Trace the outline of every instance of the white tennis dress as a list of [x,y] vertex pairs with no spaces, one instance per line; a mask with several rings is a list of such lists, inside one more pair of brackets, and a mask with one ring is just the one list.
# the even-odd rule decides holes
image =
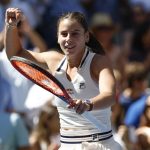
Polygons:
[[[69,150],[78,149],[76,150],[84,149],[84,145],[88,145],[89,148],[89,144],[102,142],[105,141],[110,141],[112,138],[111,123],[110,119],[111,113],[111,108],[109,107],[105,109],[96,110],[89,112],[91,113],[99,120],[102,126],[101,131],[95,127],[92,123],[82,116],[78,114],[72,109],[68,109],[64,103],[58,98],[56,98],[56,105],[58,109],[60,119],[61,131],[60,129],[61,137],[61,150]],[[82,59],[76,75],[72,81],[69,81],[66,76],[67,62],[66,58],[63,58],[55,74],[55,77],[58,78],[73,99],[77,99],[88,100],[94,97],[99,94],[99,87],[97,83],[92,80],[90,73],[90,68],[91,62],[95,54],[95,53],[90,52],[87,47],[86,49]],[[65,129],[63,128],[67,129],[69,130],[63,130]],[[91,150],[97,150],[95,149],[91,148],[93,149]],[[113,149],[116,150],[118,149]],[[86,149],[87,150],[87,146]]]

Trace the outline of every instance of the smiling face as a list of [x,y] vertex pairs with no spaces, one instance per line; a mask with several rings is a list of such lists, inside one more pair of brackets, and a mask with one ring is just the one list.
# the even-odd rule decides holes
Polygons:
[[58,28],[58,42],[65,55],[69,57],[73,56],[77,56],[83,53],[85,48],[85,43],[88,42],[89,38],[89,33],[85,31],[81,24],[75,19],[68,18],[64,18],[64,19],[60,21]]

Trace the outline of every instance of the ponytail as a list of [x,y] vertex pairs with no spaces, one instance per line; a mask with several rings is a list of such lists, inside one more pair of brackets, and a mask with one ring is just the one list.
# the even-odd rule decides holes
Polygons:
[[104,55],[105,53],[103,46],[100,44],[101,43],[97,41],[97,40],[91,32],[89,32],[89,40],[86,44],[86,46],[88,46],[91,50],[91,51],[95,53]]

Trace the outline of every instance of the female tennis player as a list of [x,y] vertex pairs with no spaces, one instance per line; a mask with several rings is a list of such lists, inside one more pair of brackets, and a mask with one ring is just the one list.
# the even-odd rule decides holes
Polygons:
[[[58,42],[64,54],[58,53],[60,52],[49,51],[41,53],[38,53],[24,49],[21,44],[19,39],[18,32],[17,24],[23,19],[23,15],[20,9],[16,8],[8,8],[6,12],[6,20],[5,45],[7,53],[9,59],[14,55],[23,57],[31,60],[35,62],[39,65],[53,74],[63,85],[75,102],[77,106],[73,107],[64,105],[60,99],[56,97],[56,104],[59,114],[61,129],[60,127],[61,139],[61,145],[60,150],[104,150],[121,150],[120,146],[113,138],[110,119],[111,113],[111,107],[114,103],[115,91],[115,81],[111,66],[108,58],[104,52],[101,46],[88,31],[88,27],[84,15],[78,12],[73,12],[65,14],[59,18],[57,27],[58,29],[57,35],[58,37]],[[80,115],[86,111],[90,111],[96,118],[102,122],[101,124],[102,126],[101,131],[94,126],[93,124]]]

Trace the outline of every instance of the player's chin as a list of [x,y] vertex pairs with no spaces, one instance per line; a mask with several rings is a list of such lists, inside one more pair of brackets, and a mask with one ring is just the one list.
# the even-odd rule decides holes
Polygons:
[[66,55],[70,56],[74,55],[75,52],[74,49],[66,49],[65,52]]

